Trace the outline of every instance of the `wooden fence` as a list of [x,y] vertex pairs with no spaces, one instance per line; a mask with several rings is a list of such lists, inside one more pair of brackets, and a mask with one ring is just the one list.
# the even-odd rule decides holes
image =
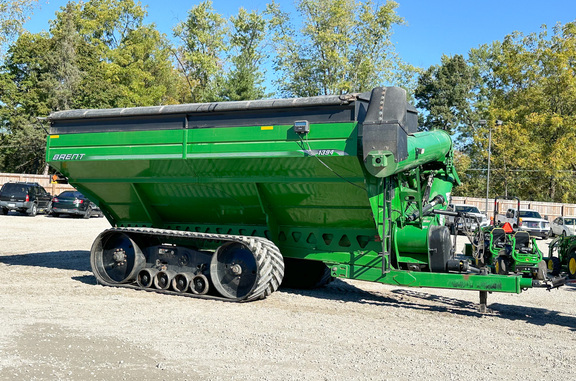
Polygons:
[[[534,201],[520,201],[520,207],[522,208],[536,210],[544,217],[551,221],[560,216],[576,216],[576,204],[567,204],[546,202]],[[455,195],[452,199],[452,203],[457,204],[467,204],[476,206],[480,211],[485,211],[486,207],[486,198],[455,197]],[[504,213],[509,208],[517,208],[517,200],[498,200],[498,213]],[[488,199],[488,209],[487,214],[489,218],[493,216],[494,204],[494,199]]]
[[45,188],[47,192],[51,193],[53,195],[57,195],[64,191],[74,189],[70,184],[64,184],[52,183],[50,175],[38,175],[22,174],[4,173],[0,173],[0,186],[5,183],[12,182],[33,182],[37,183]]

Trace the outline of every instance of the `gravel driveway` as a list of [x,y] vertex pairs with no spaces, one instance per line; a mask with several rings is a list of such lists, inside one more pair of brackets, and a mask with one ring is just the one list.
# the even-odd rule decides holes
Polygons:
[[557,290],[531,289],[521,294],[489,294],[488,301],[492,314],[481,315],[477,312],[478,292],[404,288],[364,282],[337,280],[325,288],[307,291],[281,289],[262,301],[241,304],[173,296],[97,285],[90,271],[89,252],[93,239],[109,226],[105,219],[52,218],[41,215],[34,218],[12,214],[0,217],[0,380],[244,380],[423,380],[531,380],[554,379],[572,380],[576,378],[576,283]]

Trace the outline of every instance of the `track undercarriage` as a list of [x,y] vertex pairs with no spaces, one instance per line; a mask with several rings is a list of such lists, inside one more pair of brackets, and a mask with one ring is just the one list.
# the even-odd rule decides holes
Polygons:
[[143,228],[114,228],[105,231],[96,238],[91,250],[91,266],[98,283],[108,286],[123,287],[196,297],[221,299],[235,301],[251,301],[265,298],[279,287],[284,274],[284,262],[278,248],[270,241],[265,238]]

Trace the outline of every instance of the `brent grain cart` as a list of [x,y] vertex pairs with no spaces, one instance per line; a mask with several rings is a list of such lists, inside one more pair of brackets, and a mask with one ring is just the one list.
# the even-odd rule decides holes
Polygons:
[[98,236],[91,249],[91,267],[99,284],[135,288],[183,295],[245,301],[264,298],[277,289],[285,277],[289,285],[308,287],[325,283],[334,277],[363,280],[403,286],[450,288],[480,291],[481,308],[485,307],[487,292],[519,292],[523,289],[547,283],[519,276],[498,275],[456,258],[443,215],[452,187],[460,183],[453,164],[452,139],[442,131],[418,132],[416,110],[407,103],[404,89],[379,87],[368,93],[305,98],[176,105],[138,108],[64,111],[52,113],[46,160],[74,186],[99,206],[113,227]]

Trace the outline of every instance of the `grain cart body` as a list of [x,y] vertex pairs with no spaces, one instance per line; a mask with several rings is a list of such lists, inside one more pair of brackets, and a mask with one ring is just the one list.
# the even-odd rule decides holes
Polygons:
[[101,233],[92,247],[91,262],[97,280],[104,284],[241,300],[264,298],[276,289],[284,277],[293,286],[319,285],[334,277],[356,279],[406,286],[451,288],[517,293],[533,284],[523,277],[486,274],[454,259],[450,236],[442,214],[453,186],[460,182],[453,167],[451,138],[442,131],[418,132],[416,110],[406,102],[406,94],[401,88],[376,88],[370,93],[304,98],[179,105],[121,109],[61,111],[52,114],[47,159],[51,166],[69,178],[69,182],[99,206],[114,228]]

